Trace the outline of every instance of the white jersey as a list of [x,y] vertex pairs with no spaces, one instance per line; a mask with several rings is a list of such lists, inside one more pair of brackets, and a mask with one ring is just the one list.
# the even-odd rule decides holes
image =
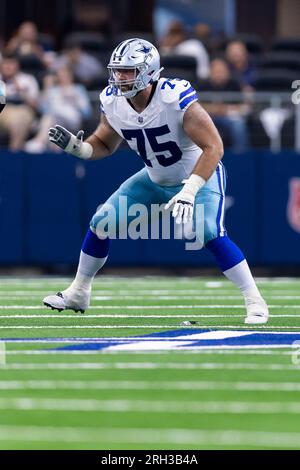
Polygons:
[[183,129],[183,115],[187,108],[198,99],[196,92],[189,82],[184,80],[160,78],[158,82],[156,89],[149,104],[143,112],[139,113],[134,110],[125,97],[115,97],[110,86],[106,87],[100,94],[101,108],[112,128],[123,138],[128,142],[129,146],[141,156],[144,162],[151,180],[159,185],[172,186],[180,184],[182,180],[189,177],[202,151],[188,136]]

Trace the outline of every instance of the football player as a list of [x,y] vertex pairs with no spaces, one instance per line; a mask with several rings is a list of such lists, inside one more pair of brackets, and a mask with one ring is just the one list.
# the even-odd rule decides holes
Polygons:
[[166,203],[166,209],[171,208],[176,222],[185,224],[193,218],[196,204],[204,205],[204,245],[215,257],[217,263],[225,276],[239,288],[244,298],[247,312],[245,324],[265,324],[268,320],[268,308],[257,287],[243,253],[228,236],[224,224],[224,213],[226,174],[222,163],[223,149],[222,140],[210,117],[199,103],[197,93],[190,83],[184,80],[161,78],[160,55],[152,43],[136,38],[124,41],[115,48],[108,63],[109,85],[100,93],[101,121],[93,134],[84,141],[82,130],[75,135],[58,125],[49,130],[49,139],[68,153],[85,160],[101,159],[115,152],[124,138],[143,160],[146,167],[129,178],[120,187],[94,215],[82,246],[77,273],[74,280],[66,290],[44,298],[45,305],[58,310],[70,309],[83,312],[89,307],[92,283],[95,275],[107,260],[110,242],[109,235],[96,229],[109,204],[123,220],[118,197],[127,196],[128,205],[139,202],[149,208],[151,204]]

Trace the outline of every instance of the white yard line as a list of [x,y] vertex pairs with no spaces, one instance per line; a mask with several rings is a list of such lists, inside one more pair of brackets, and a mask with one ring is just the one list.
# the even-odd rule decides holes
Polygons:
[[144,326],[140,325],[122,325],[118,326],[112,325],[74,325],[70,326],[70,325],[66,326],[60,325],[46,325],[42,326],[32,325],[31,326],[27,325],[7,325],[3,326],[0,326],[0,329],[98,329],[102,329],[131,328],[135,329],[148,328],[152,329],[159,328],[165,329],[168,328],[173,328],[177,325],[148,325]]
[[[8,325],[0,326],[0,330],[7,329],[13,330],[18,329],[58,329],[64,330],[65,329],[163,329],[161,330],[178,328],[178,325],[175,324],[171,325]],[[260,328],[261,330],[278,329],[300,329],[300,325],[298,326],[280,326],[252,325],[247,326],[247,330],[256,329]],[[245,328],[244,326],[236,325],[224,325],[220,326],[208,325],[196,325],[196,328],[200,326],[204,329],[208,328],[212,328],[233,329],[238,329]],[[187,328],[182,326],[181,328]],[[186,339],[189,340],[188,336]]]
[[300,444],[300,433],[294,432],[290,432],[246,431],[237,429],[233,431],[229,430],[212,430],[202,429],[192,430],[184,428],[171,428],[167,429],[153,428],[129,428],[125,426],[121,428],[95,427],[90,428],[79,427],[19,426],[15,425],[11,426],[0,426],[0,440],[4,441],[69,443],[79,444],[83,443],[94,444],[93,449],[101,448],[101,444],[119,443],[136,444],[145,444],[146,446],[164,443],[170,445],[189,445],[197,447],[200,446],[210,446],[221,448],[224,446],[246,446],[266,448],[299,448]]
[[[171,329],[178,328],[178,325],[174,324],[172,325],[66,325],[10,325],[0,326],[0,330],[5,329],[63,329],[129,329]],[[203,329],[216,328],[227,329],[241,329],[242,332],[246,327],[248,331],[249,330],[256,329],[260,328],[261,331],[265,330],[274,329],[300,329],[300,325],[298,326],[292,326],[256,325],[247,325],[247,327],[239,325],[197,325],[187,328],[200,327]],[[180,328],[186,328],[184,325]],[[2,340],[6,340],[3,337]]]
[[[203,348],[199,349],[179,349],[181,354],[219,354],[250,355],[274,355],[281,356],[286,355],[291,357],[293,350],[289,349],[288,351],[282,351],[281,347],[274,347],[275,350],[267,349],[253,349],[249,347],[244,347],[241,349],[234,348],[230,349],[225,349],[221,347],[217,349],[212,348],[208,349]],[[55,355],[53,356],[65,355],[92,356],[99,355],[99,350],[60,350],[56,349],[42,350],[37,350],[34,349],[30,350],[9,350],[5,352],[6,356],[12,355],[17,356],[27,355],[36,356]],[[175,350],[147,350],[146,354],[153,354],[151,355],[160,354],[171,355]],[[105,354],[115,355],[122,353],[119,351],[106,350]],[[129,352],[132,354],[141,355],[143,352],[134,350]],[[282,349],[287,349],[284,345]]]
[[[105,318],[186,318],[187,316],[186,314],[180,315],[148,315],[114,314],[97,314],[93,315],[87,314],[83,317],[86,319]],[[61,314],[43,314],[35,313],[37,314],[29,315],[31,314],[25,315],[20,314],[14,315],[0,315],[0,319],[34,318],[38,319],[41,318],[61,318],[65,319],[72,318],[81,318],[81,315],[77,314],[67,314],[69,313]],[[193,315],[188,315],[189,318],[227,318],[230,316],[230,318],[241,318],[245,316],[243,315],[235,314],[221,315],[215,314],[209,315]],[[271,315],[269,316],[278,317],[284,316],[291,317],[300,317],[300,315],[295,314],[287,315],[279,315]]]
[[147,400],[108,400],[86,399],[37,398],[37,399],[23,397],[21,398],[0,398],[0,409],[8,410],[33,411],[39,410],[69,412],[88,412],[133,413],[156,413],[195,414],[203,413],[212,414],[261,414],[265,415],[270,414],[300,414],[300,402],[245,402],[237,401],[233,402],[223,401],[205,401],[207,402],[191,401]]
[[[208,289],[202,290],[201,288],[197,289],[182,289],[178,288],[161,290],[156,289],[142,290],[134,288],[125,290],[115,289],[93,289],[93,296],[101,295],[106,296],[127,296],[132,290],[132,296],[135,298],[144,298],[145,296],[156,297],[159,295],[165,296],[174,295],[183,298],[178,294],[182,294],[190,296],[193,295],[203,298],[207,296],[209,298],[219,298],[219,296],[223,296],[228,297],[224,294],[230,294],[234,297],[241,299],[241,295],[238,293],[237,289],[233,287],[229,289],[220,289],[216,290]],[[17,290],[15,289],[2,291],[0,287],[0,297],[8,295],[21,296],[40,296],[50,294],[49,289],[35,290]],[[299,298],[299,288],[295,289],[289,289],[285,290],[271,289],[262,290],[265,296],[282,296],[290,295],[293,297]],[[202,291],[204,295],[200,295]]]
[[254,392],[258,391],[265,392],[273,391],[284,392],[296,392],[300,391],[300,382],[250,382],[240,381],[236,382],[208,381],[145,381],[99,380],[97,381],[91,380],[0,380],[0,390],[23,390],[27,389],[36,390],[54,390],[58,389],[63,390],[149,390],[176,390],[180,391],[207,390],[241,391]]
[[106,363],[84,362],[69,362],[65,363],[57,362],[52,363],[15,363],[7,364],[0,370],[58,370],[104,370],[106,369],[111,370],[118,369],[125,370],[144,370],[142,369],[151,370],[180,370],[184,371],[189,370],[251,370],[258,371],[283,371],[296,372],[299,376],[300,367],[292,364],[278,364],[274,363],[270,364],[265,364],[242,362],[235,363],[211,362],[196,363],[184,362],[164,362],[160,363],[152,362],[118,362]]
[[[159,295],[159,300],[215,300],[237,300],[241,301],[241,295],[210,295],[212,296],[207,295],[203,296],[199,295],[198,296],[194,295],[184,296],[176,295],[165,295],[153,294],[153,296],[137,295],[124,295],[112,294],[110,295],[95,295],[91,298],[94,300],[109,301],[114,300],[112,301],[131,300],[139,300],[137,301],[145,300],[149,301],[153,300],[157,300],[157,296]],[[9,295],[0,295],[0,301],[15,300],[24,301],[22,300],[33,299],[39,300],[43,296],[40,294],[34,294],[28,295],[28,293],[25,295],[17,295],[13,296]],[[264,295],[265,299],[276,300],[300,300],[300,295]]]
[[[188,318],[210,318],[243,318],[246,316],[242,314],[233,314],[229,313],[227,314],[188,314],[176,315],[178,314],[170,315],[164,315],[158,314],[154,315],[142,314],[137,315],[129,314],[85,314],[83,319],[108,318],[141,318],[139,319],[148,318]],[[81,318],[81,314],[69,314],[68,311],[64,314],[38,314],[40,313],[24,315],[20,314],[16,314],[4,315],[0,314],[0,319],[11,319],[24,318],[33,319],[31,318],[40,319],[45,318],[49,319],[54,318],[72,319],[77,318],[75,319]],[[300,314],[270,314],[268,318],[300,318]]]
[[[242,304],[229,305],[217,304],[211,304],[189,305],[181,305],[177,304],[171,305],[165,305],[160,305],[93,305],[88,308],[91,309],[110,309],[114,310],[119,309],[133,309],[131,310],[138,309],[155,309],[205,309],[214,309],[218,308],[223,309],[244,309],[246,305]],[[18,310],[22,309],[27,310],[34,310],[46,308],[42,305],[0,305],[0,311],[9,309],[14,310]],[[300,305],[269,305],[269,309],[300,309]]]

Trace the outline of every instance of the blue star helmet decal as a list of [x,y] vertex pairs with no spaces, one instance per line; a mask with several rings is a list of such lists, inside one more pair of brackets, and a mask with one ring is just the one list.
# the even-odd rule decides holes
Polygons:
[[145,47],[147,46],[142,45],[140,49],[137,49],[137,52],[144,52],[145,54],[150,52],[151,48],[149,47]]

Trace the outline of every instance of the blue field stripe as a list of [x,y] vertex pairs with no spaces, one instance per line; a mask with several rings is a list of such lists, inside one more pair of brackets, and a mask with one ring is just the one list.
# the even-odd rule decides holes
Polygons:
[[189,96],[179,103],[180,109],[184,109],[189,103],[193,101],[197,101],[198,99],[198,98],[196,91],[193,95]]

